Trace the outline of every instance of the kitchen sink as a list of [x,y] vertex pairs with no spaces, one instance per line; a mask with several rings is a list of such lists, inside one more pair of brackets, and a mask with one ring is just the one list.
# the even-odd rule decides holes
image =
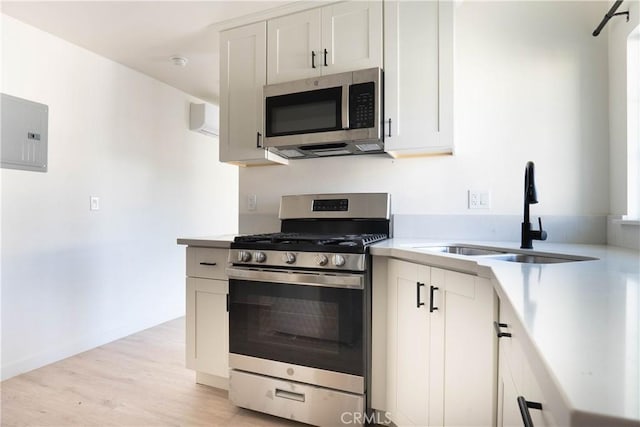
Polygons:
[[470,246],[458,244],[450,245],[414,247],[414,249],[426,250],[440,253],[470,256],[476,256],[484,258],[510,262],[533,264],[551,264],[595,260],[598,258],[583,257],[571,255],[540,253],[542,254],[530,253],[521,253],[515,252],[511,249],[491,248]]
[[417,249],[423,249],[432,251],[436,252],[453,254],[471,256],[477,256],[492,255],[505,254],[506,251],[481,248],[468,246],[456,245],[450,245],[446,246],[433,246],[414,248]]
[[549,255],[523,254],[521,253],[506,253],[504,254],[496,255],[488,257],[488,258],[505,261],[521,263],[536,264],[550,264],[594,260],[597,258],[581,257],[574,256],[568,257],[560,257]]

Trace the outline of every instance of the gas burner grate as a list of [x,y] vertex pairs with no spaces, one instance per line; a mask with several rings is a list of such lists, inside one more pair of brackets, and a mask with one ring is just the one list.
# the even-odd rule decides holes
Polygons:
[[280,244],[286,245],[289,244],[298,244],[302,243],[320,246],[365,246],[388,238],[386,234],[359,234],[337,235],[317,234],[295,233],[265,233],[252,235],[238,236],[233,241],[237,243],[257,243]]

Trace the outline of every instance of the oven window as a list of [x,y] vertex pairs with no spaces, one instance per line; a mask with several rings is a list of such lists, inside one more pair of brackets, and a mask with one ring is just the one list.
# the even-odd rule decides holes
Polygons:
[[338,130],[342,129],[341,119],[342,107],[342,87],[324,89],[270,97],[266,98],[266,136],[271,137]]
[[357,375],[364,376],[363,341],[363,291],[359,290],[248,281],[231,279],[230,283],[229,340],[230,352],[266,359]]

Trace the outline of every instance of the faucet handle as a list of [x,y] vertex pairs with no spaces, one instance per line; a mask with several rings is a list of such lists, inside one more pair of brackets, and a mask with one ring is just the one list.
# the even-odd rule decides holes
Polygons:
[[542,226],[542,222],[541,217],[538,217],[539,227],[539,240],[546,240],[547,236],[547,232],[543,230]]

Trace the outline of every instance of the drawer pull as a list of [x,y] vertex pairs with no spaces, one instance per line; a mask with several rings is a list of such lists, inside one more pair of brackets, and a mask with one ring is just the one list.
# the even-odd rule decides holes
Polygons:
[[542,404],[537,402],[528,401],[522,396],[518,396],[517,401],[523,422],[525,427],[534,427],[534,425],[529,412],[529,408],[533,409],[542,410]]
[[432,312],[438,310],[438,308],[434,306],[434,291],[439,290],[439,288],[434,286],[431,286],[430,289],[430,312]]
[[215,266],[218,264],[214,262],[201,262],[198,264],[205,266]]
[[417,300],[416,304],[417,308],[421,308],[419,307],[425,304],[421,302],[420,301],[420,288],[426,285],[424,283],[416,282],[416,290]]
[[301,393],[297,393],[284,390],[276,388],[275,391],[275,396],[278,397],[286,399],[291,400],[302,402],[305,402],[305,395]]
[[504,323],[499,323],[496,321],[494,321],[494,327],[496,331],[496,334],[498,338],[505,337],[509,337],[513,336],[510,334],[512,333],[502,332],[500,328],[504,327],[508,327],[508,325]]

